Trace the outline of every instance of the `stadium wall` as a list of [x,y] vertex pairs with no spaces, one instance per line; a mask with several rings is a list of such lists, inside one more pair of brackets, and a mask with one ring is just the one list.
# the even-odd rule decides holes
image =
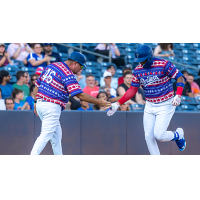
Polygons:
[[[62,142],[63,154],[68,155],[149,155],[144,136],[143,121],[143,113],[137,112],[118,112],[111,117],[107,117],[106,112],[90,111],[85,112],[77,111],[63,111],[60,119],[63,135]],[[31,111],[0,111],[0,155],[29,155],[36,139],[39,136],[41,127],[41,120]],[[187,142],[187,146],[184,152],[180,152],[174,142],[166,142],[164,143],[158,142],[159,147],[162,155],[200,155],[200,125],[199,121],[200,117],[200,113],[188,112],[181,112],[174,115],[169,126],[168,130],[176,130],[177,127],[182,127],[185,132],[185,137]],[[49,142],[43,151],[41,155],[53,155],[50,142]]]

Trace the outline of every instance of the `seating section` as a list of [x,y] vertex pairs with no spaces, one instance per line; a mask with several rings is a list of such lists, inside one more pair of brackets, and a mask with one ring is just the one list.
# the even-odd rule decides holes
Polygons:
[[[164,58],[181,64],[175,64],[175,65],[180,71],[186,69],[190,73],[191,73],[197,78],[198,71],[200,68],[200,43],[173,43],[174,47],[174,51],[175,57]],[[83,70],[83,74],[87,74],[92,73],[95,77],[96,80],[100,80],[107,67],[112,64],[116,67],[116,72],[115,77],[119,77],[122,76],[122,66],[118,67],[113,63],[103,62],[99,63],[100,61],[97,56],[87,53],[83,52],[87,59],[87,63],[85,64],[89,67],[85,70]],[[135,49],[142,44],[146,44],[152,47],[153,51],[158,44],[159,43],[116,43],[117,46],[121,54],[125,59],[125,64],[131,63],[133,66],[133,70],[138,64],[133,62]],[[200,97],[193,98],[187,97],[182,97],[182,101],[180,106],[176,107],[176,111],[187,112],[196,111],[200,111]],[[30,68],[26,67],[23,62],[19,61],[13,60],[15,66],[1,67],[0,70],[4,69],[10,72],[11,78],[11,83],[16,83],[16,73],[20,70],[24,71],[28,71],[31,76],[37,70]],[[59,53],[63,61],[67,59],[72,51],[79,51],[72,48],[63,46],[63,45],[55,43],[53,46],[53,51]],[[82,49],[94,52],[95,48],[98,43],[82,43]],[[145,107],[138,104],[135,104],[129,107],[131,111],[143,111]],[[65,43],[73,47],[80,47],[80,43]],[[189,65],[195,68],[195,69],[188,68],[184,66],[180,66],[182,64]],[[9,43],[5,43],[6,49]]]

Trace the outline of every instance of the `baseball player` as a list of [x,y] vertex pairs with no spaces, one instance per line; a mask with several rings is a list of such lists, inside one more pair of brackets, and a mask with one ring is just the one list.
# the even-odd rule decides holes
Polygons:
[[[180,151],[184,150],[186,146],[186,142],[184,136],[184,132],[182,128],[179,128],[175,131],[166,131],[172,117],[175,111],[176,106],[180,105],[182,93],[186,79],[180,71],[170,62],[166,60],[162,59],[154,58],[152,49],[147,45],[141,45],[136,49],[134,62],[138,62],[140,63],[135,69],[133,73],[133,78],[131,86],[123,96],[115,103],[113,103],[107,114],[109,116],[113,115],[120,106],[130,99],[135,95],[137,91],[139,86],[143,86],[142,87],[145,93],[146,103],[144,111],[143,123],[144,127],[145,134],[145,138],[149,151],[151,155],[160,155],[160,153],[156,140],[163,142],[171,141],[175,141]],[[172,78],[177,80],[177,91],[175,97],[174,96],[173,86],[171,80]]]
[[101,99],[97,99],[91,96],[84,93],[80,87],[74,75],[83,68],[86,68],[85,62],[86,62],[85,56],[82,54],[77,52],[73,52],[65,62],[56,62],[51,64],[47,66],[38,79],[35,84],[36,86],[34,90],[34,98],[35,102],[34,107],[34,111],[37,116],[39,116],[42,122],[41,133],[37,139],[35,143],[31,152],[31,155],[39,155],[42,151],[50,139],[54,155],[62,155],[62,148],[61,144],[62,132],[59,119],[61,114],[61,110],[65,109],[67,103],[69,99],[69,93],[72,96],[76,96],[82,100],[92,103],[97,104],[102,107],[107,107],[107,108],[111,106],[110,102]]

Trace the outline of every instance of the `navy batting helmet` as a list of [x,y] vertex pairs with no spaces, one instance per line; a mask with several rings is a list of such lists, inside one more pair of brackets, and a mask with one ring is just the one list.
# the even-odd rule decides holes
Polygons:
[[142,66],[145,68],[149,67],[153,60],[153,52],[151,47],[147,45],[142,45],[138,47],[135,52],[135,57],[134,62],[142,62],[146,60],[148,61]]
[[77,62],[82,66],[85,68],[87,68],[86,63],[85,65],[86,61],[86,57],[82,54],[78,52],[72,52],[69,56],[69,58],[67,58]]

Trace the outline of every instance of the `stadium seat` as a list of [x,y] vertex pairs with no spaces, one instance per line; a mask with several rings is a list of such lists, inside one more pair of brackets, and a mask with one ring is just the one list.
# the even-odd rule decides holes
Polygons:
[[197,110],[200,111],[200,105],[197,105]]
[[181,49],[180,44],[178,43],[173,43],[174,49],[175,50]]
[[6,66],[2,68],[5,70],[11,72],[16,72],[20,70],[19,68],[12,66],[8,65],[10,66]]
[[190,65],[193,64],[198,64],[197,59],[195,58],[193,58],[189,56],[184,56],[183,59],[183,63]]
[[118,76],[122,76],[123,74],[123,70],[121,69],[117,69],[116,73]]
[[23,62],[23,61],[14,60],[13,63],[15,65],[19,67],[19,68],[24,67],[25,67],[25,66]]
[[180,50],[175,50],[173,51],[175,55],[175,57],[182,57],[182,51]]
[[89,61],[96,62],[97,60],[96,56],[89,53],[85,53],[83,54],[87,57],[87,61]]
[[197,56],[196,51],[184,49],[185,50],[182,50],[183,57],[184,56],[196,57]]
[[132,48],[136,48],[141,45],[138,43],[124,43],[125,47],[130,47],[131,46]]
[[192,43],[180,43],[180,48],[183,49],[194,49],[194,47]]
[[194,43],[193,45],[194,49],[198,50],[199,49],[200,51],[200,43]]
[[194,69],[187,68],[188,73],[190,73],[194,75],[198,74],[199,69],[197,68],[196,70]]
[[68,47],[62,46],[63,45],[58,45],[58,48],[59,52],[68,53]]
[[87,67],[85,71],[87,75],[88,74],[94,74],[92,75],[100,77],[101,75],[101,71],[98,70],[93,67]]
[[118,48],[120,52],[120,56],[125,56],[126,55],[126,51],[122,48]]
[[127,62],[129,63],[133,63],[134,61],[135,56],[134,53],[128,53],[127,56]]
[[125,49],[126,45],[123,43],[116,43],[116,44],[118,48],[122,48]]
[[9,74],[12,76],[16,76],[16,73],[18,72],[9,71]]
[[197,106],[191,105],[181,105],[182,111],[185,112],[198,111],[197,108]]
[[101,62],[101,66],[103,67],[104,66],[108,67],[107,66],[111,65],[115,66],[115,69],[117,69],[116,65],[113,63],[105,62]]
[[17,78],[15,76],[11,76],[10,83],[12,84],[17,82]]
[[92,67],[98,70],[102,70],[100,69],[102,68],[100,63],[88,61],[86,63],[87,67]]
[[129,53],[135,53],[135,49],[131,47],[126,47],[125,50],[126,54]]
[[158,45],[160,43],[152,43],[152,48],[154,48],[155,49]]
[[130,105],[130,110],[136,112],[143,112],[145,107],[145,105],[137,104],[134,104]]
[[175,112],[176,111],[182,111],[182,110],[181,106],[176,106]]
[[52,52],[58,53],[58,48],[56,46],[52,46]]
[[196,96],[198,97],[195,97],[196,104],[200,104],[200,96]]
[[23,67],[22,66],[21,71],[26,71],[30,73],[28,74],[33,74],[37,71],[36,70],[35,68],[27,67]]
[[183,105],[188,104],[186,105],[190,104],[195,105],[196,103],[195,98],[190,97],[186,96],[181,96],[181,104],[185,104]]

